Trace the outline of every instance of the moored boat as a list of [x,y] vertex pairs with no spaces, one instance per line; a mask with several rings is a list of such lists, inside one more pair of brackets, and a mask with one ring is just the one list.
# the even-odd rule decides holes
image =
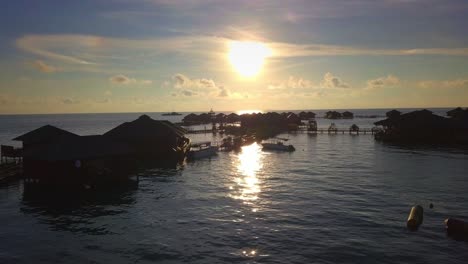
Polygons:
[[209,142],[200,142],[198,143],[194,143],[192,144],[188,153],[188,158],[191,159],[197,159],[209,157],[216,155],[218,151],[218,146],[214,146]]
[[285,145],[287,144],[283,143],[289,139],[276,138],[273,140],[262,143],[263,149],[264,150],[286,151],[290,152],[295,151],[295,149],[293,145]]

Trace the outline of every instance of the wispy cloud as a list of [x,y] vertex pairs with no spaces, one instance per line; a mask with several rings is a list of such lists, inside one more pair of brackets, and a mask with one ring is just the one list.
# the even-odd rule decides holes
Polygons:
[[313,82],[309,80],[298,77],[292,76],[288,76],[290,77],[286,80],[282,81],[270,82],[268,85],[268,89],[273,90],[294,89],[304,89],[313,88]]
[[[26,35],[16,40],[16,46],[23,51],[45,58],[73,64],[90,65],[105,63],[105,59],[115,57],[113,54],[127,54],[119,59],[133,60],[131,54],[140,51],[149,51],[154,55],[168,53],[184,53],[217,58],[226,53],[227,43],[236,39],[225,37],[198,35],[193,35],[163,38],[143,39],[110,38],[97,36],[77,35]],[[299,44],[264,40],[265,44],[272,50],[272,58],[308,57],[315,56],[363,56],[367,55],[376,56],[404,56],[427,55],[460,56],[468,56],[468,48],[424,48],[402,49],[377,49],[332,45],[314,44]]]
[[325,74],[321,83],[321,86],[324,88],[349,88],[350,86],[350,85],[344,82],[338,77],[329,72],[325,73]]
[[59,68],[47,64],[41,60],[37,60],[33,62],[32,65],[34,67],[38,70],[44,73],[53,73],[59,71]]
[[382,88],[385,87],[396,86],[400,84],[400,79],[397,77],[393,75],[387,75],[386,77],[382,77],[367,81],[367,87],[365,88],[372,89]]
[[453,88],[464,89],[468,89],[468,79],[455,79],[451,80],[430,80],[422,81],[418,82],[418,87],[423,88],[436,88],[449,89]]
[[205,78],[190,78],[185,75],[179,73],[173,76],[173,85],[176,90],[182,95],[187,96],[195,96],[199,95],[199,96],[222,97],[228,97],[230,93],[228,89],[223,85],[216,84],[214,80]]
[[111,76],[109,79],[110,82],[114,84],[125,84],[123,85],[130,84],[135,84],[148,85],[152,84],[152,80],[138,80],[134,78],[130,78],[124,75],[120,74],[119,75]]

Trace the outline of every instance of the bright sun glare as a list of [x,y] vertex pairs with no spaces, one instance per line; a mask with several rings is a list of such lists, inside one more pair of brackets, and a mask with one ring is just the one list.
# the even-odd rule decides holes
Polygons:
[[241,76],[246,77],[252,77],[258,74],[262,67],[266,58],[271,55],[271,50],[267,46],[262,43],[256,42],[242,42],[236,41],[229,44],[230,47],[228,56],[230,61],[234,68]]

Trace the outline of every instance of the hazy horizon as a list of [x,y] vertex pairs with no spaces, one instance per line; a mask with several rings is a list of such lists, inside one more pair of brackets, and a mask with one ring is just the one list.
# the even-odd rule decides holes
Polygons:
[[420,108],[468,106],[468,16],[468,3],[462,0],[438,1],[434,0],[330,1],[223,1],[109,0],[68,2],[26,1],[6,1],[0,13],[2,32],[0,36],[0,114],[67,113],[82,113],[200,111],[215,109],[354,109],[377,108]]

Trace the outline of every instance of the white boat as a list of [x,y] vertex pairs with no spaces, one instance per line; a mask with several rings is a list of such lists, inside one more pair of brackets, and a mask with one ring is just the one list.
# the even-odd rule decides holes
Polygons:
[[188,153],[188,158],[191,159],[197,159],[209,157],[216,155],[218,151],[218,146],[212,146],[211,142],[207,141],[208,142],[202,142],[194,143],[192,144]]
[[287,145],[283,143],[289,139],[275,138],[276,139],[272,140],[262,143],[263,149],[264,150],[286,151],[292,152],[290,151],[295,151],[295,149],[293,145]]

